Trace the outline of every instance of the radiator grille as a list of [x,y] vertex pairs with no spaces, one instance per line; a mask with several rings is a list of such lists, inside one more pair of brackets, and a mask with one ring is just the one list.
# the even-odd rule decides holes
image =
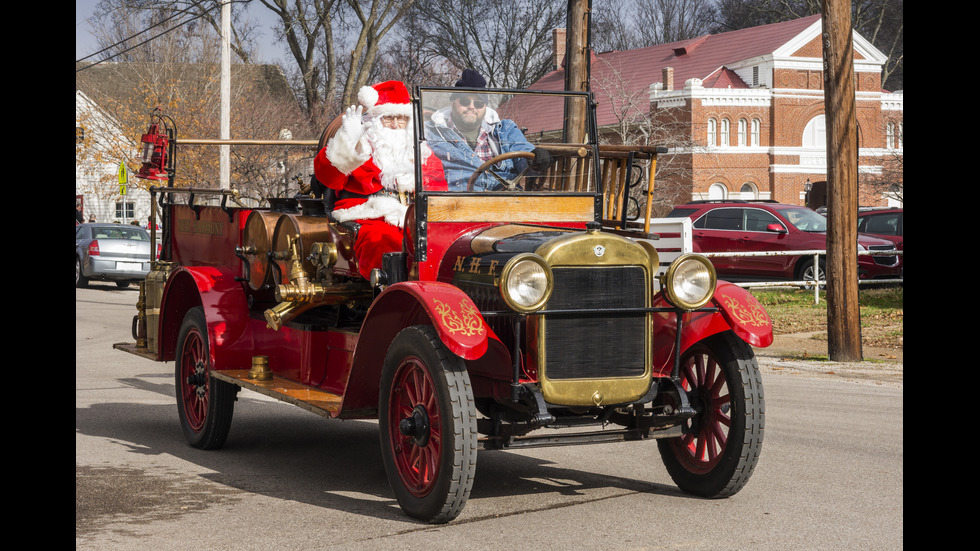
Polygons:
[[628,377],[639,377],[645,372],[648,323],[645,315],[625,314],[616,309],[643,307],[648,286],[644,277],[644,269],[636,266],[613,266],[615,267],[553,268],[555,286],[545,310],[575,309],[612,310],[586,315],[548,315],[544,323],[545,372],[549,379]]

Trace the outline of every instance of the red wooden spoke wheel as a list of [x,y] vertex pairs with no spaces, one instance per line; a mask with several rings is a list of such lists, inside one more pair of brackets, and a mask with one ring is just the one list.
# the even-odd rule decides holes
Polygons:
[[681,359],[680,381],[691,405],[698,413],[688,424],[685,434],[676,438],[658,440],[660,452],[670,476],[682,490],[706,497],[726,497],[737,493],[747,482],[757,462],[762,443],[764,422],[764,396],[757,362],[750,347],[731,332],[715,335],[691,347]]
[[414,326],[402,330],[393,341],[387,353],[381,380],[379,400],[379,414],[382,454],[388,479],[400,506],[411,516],[433,523],[447,522],[459,515],[468,497],[475,477],[477,444],[476,411],[468,375],[462,360],[445,347],[431,326]]
[[196,307],[187,312],[178,334],[175,368],[178,413],[185,437],[191,446],[203,449],[216,449],[222,447],[229,433],[238,386],[211,378],[210,350],[205,316],[201,307]]

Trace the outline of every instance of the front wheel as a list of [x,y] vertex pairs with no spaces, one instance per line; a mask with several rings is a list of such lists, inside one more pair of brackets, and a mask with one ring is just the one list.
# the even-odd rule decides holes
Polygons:
[[[802,261],[799,270],[799,279],[805,281],[826,281],[826,274],[825,261],[821,258],[818,264],[815,264],[812,258]],[[804,284],[801,289],[808,290],[813,290],[813,285]],[[825,289],[825,285],[821,285],[821,289]]]
[[462,510],[470,494],[476,469],[477,441],[476,410],[469,378],[462,360],[444,346],[431,326],[414,326],[402,330],[393,341],[387,353],[381,379],[379,402],[379,419],[382,457],[389,482],[400,506],[409,515],[429,523],[444,523],[456,518]]
[[697,414],[690,422],[684,435],[676,438],[658,440],[659,449],[668,473],[681,490],[703,497],[720,498],[734,495],[747,483],[758,461],[763,438],[764,418],[764,400],[762,384],[757,362],[750,347],[730,331],[711,337],[691,347],[681,359],[680,382]]
[[191,446],[202,449],[217,449],[222,447],[229,433],[238,386],[214,379],[211,374],[210,350],[205,316],[200,306],[188,310],[178,334],[175,374],[178,414],[185,437]]

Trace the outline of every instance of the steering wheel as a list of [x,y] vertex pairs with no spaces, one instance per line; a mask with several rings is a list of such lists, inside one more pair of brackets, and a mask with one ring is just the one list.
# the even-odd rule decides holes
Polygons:
[[515,189],[518,181],[522,178],[527,171],[529,167],[527,167],[512,179],[508,180],[490,168],[492,166],[500,162],[511,159],[518,158],[535,159],[534,153],[527,151],[513,151],[495,156],[485,162],[472,173],[468,181],[467,191],[472,192],[476,181],[480,175],[486,172],[498,180],[509,190]]

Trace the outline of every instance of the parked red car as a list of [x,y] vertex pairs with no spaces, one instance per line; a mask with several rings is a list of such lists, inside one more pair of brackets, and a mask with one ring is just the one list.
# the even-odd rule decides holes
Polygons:
[[[763,201],[695,201],[675,208],[668,217],[690,217],[693,222],[693,247],[696,252],[744,252],[824,250],[826,245],[827,218],[807,207]],[[807,280],[813,278],[813,255],[763,255],[765,256],[711,257],[719,277],[734,280]],[[900,277],[899,256],[882,256],[858,255],[859,276],[862,280]],[[859,250],[895,250],[895,245],[887,240],[859,233],[858,238]],[[823,281],[825,258],[821,257],[818,277]]]
[[903,243],[903,208],[875,208],[859,212],[858,219],[858,231],[870,235],[893,242],[898,250],[904,250]]

